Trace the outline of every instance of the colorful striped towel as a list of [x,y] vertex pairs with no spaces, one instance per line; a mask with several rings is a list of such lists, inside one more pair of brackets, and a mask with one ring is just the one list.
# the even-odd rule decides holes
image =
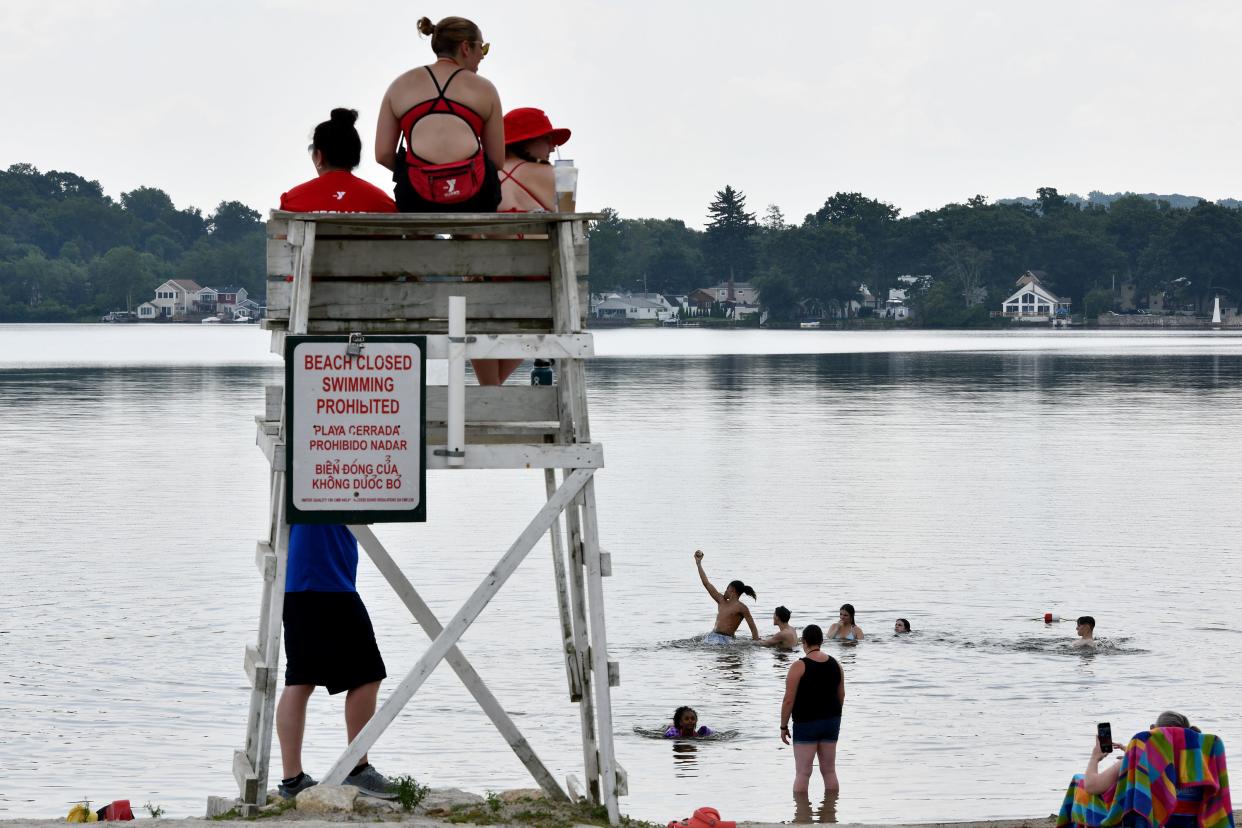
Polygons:
[[1178,808],[1179,788],[1184,796],[1189,790],[1195,799],[1203,799],[1197,818],[1198,828],[1234,828],[1224,746],[1216,736],[1182,728],[1156,728],[1135,735],[1127,746],[1115,788],[1101,796],[1085,792],[1083,774],[1076,774],[1067,790],[1057,821],[1057,828],[1069,826],[1097,828],[1123,824],[1137,828],[1163,828]]

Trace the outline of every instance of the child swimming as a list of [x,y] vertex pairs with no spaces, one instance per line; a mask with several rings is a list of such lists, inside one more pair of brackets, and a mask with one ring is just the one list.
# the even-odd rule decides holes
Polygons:
[[705,726],[698,726],[697,712],[689,706],[680,706],[675,711],[672,724],[668,726],[664,732],[664,738],[693,738],[711,736],[715,732]]

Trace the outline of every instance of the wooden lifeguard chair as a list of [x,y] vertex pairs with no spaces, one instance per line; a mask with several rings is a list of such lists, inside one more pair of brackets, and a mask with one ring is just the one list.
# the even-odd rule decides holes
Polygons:
[[[585,224],[594,214],[308,214],[273,211],[267,225],[267,328],[273,333],[272,351],[285,354],[286,336],[330,335],[362,345],[366,338],[424,336],[425,358],[448,360],[449,385],[425,389],[425,464],[431,472],[478,469],[543,469],[548,500],[450,621],[440,622],[365,522],[343,521],[433,642],[320,782],[338,785],[394,719],[442,659],[447,661],[549,798],[569,798],[455,644],[540,539],[549,534],[570,699],[580,706],[586,797],[607,809],[612,824],[619,822],[618,796],[626,793],[626,777],[614,757],[610,688],[619,683],[617,665],[608,661],[602,577],[611,574],[610,557],[599,548],[593,473],[603,466],[602,447],[590,437],[583,361],[593,356],[592,336],[585,331],[587,254]],[[246,648],[244,666],[252,686],[245,748],[235,752],[233,767],[240,800],[209,801],[209,815],[239,805],[243,816],[255,815],[266,800],[279,669],[289,521],[289,402],[283,386],[270,386],[256,440],[271,463],[271,523],[268,538],[257,545],[256,563],[265,583],[256,644]],[[556,360],[557,383],[549,386],[464,386],[464,363],[467,358],[540,358]],[[570,795],[579,796],[571,774]]]

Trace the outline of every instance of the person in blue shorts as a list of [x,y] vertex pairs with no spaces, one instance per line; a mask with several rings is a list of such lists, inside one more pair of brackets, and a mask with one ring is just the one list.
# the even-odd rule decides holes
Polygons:
[[[358,555],[357,541],[347,527],[340,525],[294,524],[290,526],[283,619],[286,660],[285,685],[276,710],[276,727],[281,749],[284,776],[277,790],[283,798],[291,798],[317,782],[303,771],[301,755],[308,701],[316,687],[323,686],[331,696],[344,692],[347,739],[350,743],[375,713],[379,685],[387,674],[366,608],[356,590]],[[369,763],[365,754],[344,781],[368,794],[385,798],[395,797],[395,786]]]
[[[790,744],[792,737],[795,766],[794,794],[806,794],[813,765],[817,756],[826,791],[840,790],[835,767],[835,757],[845,695],[844,673],[839,663],[821,650],[824,637],[819,625],[811,624],[804,628],[801,639],[804,656],[793,664],[788,671],[781,711],[780,737],[785,744]],[[789,726],[791,716],[793,721],[792,735]]]

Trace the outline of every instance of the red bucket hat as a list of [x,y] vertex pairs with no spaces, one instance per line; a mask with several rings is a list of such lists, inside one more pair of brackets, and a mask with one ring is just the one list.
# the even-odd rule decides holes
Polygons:
[[536,108],[525,107],[511,110],[504,115],[505,144],[509,145],[546,136],[555,147],[565,144],[571,136],[571,131],[566,128],[554,128],[544,111]]

